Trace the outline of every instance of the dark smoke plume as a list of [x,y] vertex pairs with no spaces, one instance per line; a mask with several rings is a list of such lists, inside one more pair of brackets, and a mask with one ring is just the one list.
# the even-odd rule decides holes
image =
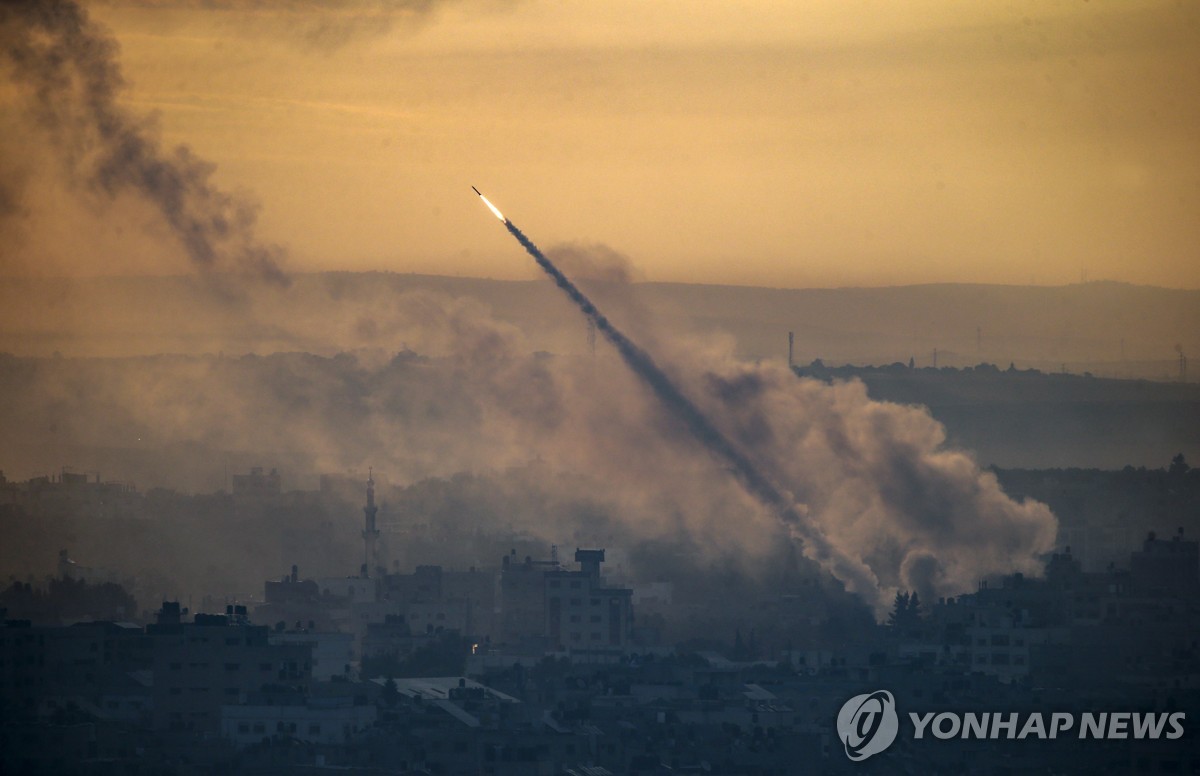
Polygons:
[[853,591],[871,597],[878,581],[866,566],[834,548],[817,529],[804,519],[793,498],[779,488],[689,400],[652,358],[614,326],[576,286],[510,220],[504,219],[506,228],[617,350],[624,361],[686,427],[694,437],[719,459],[727,463],[745,489],[789,525],[804,542],[804,552],[827,568]]
[[150,203],[183,246],[194,265],[202,270],[233,271],[285,284],[288,280],[280,265],[283,253],[279,246],[261,244],[255,237],[256,207],[219,189],[210,181],[215,166],[196,157],[183,145],[169,152],[161,146],[153,121],[133,116],[118,104],[117,96],[125,84],[118,61],[118,44],[73,0],[7,0],[0,4],[0,59],[21,94],[30,102],[31,114],[74,180],[110,201],[129,192]]

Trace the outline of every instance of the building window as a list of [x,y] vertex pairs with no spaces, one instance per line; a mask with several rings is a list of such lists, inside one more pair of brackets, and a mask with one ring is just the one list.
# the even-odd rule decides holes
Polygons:
[[577,642],[581,640],[581,634],[577,632],[573,632],[570,634],[571,640]]
[[591,615],[589,619],[591,623],[600,623],[603,618],[599,615]]
[[239,670],[240,666],[238,663],[226,663],[224,667],[226,671],[235,671]]
[[570,582],[571,589],[581,589],[581,581],[575,580]]
[[581,606],[581,598],[571,598],[569,602],[571,606]]
[[238,732],[242,734],[246,734],[250,732],[250,727],[249,723],[243,722],[238,724]]
[[601,639],[601,633],[597,632],[592,632],[591,635],[591,640],[596,641],[602,640]]
[[549,584],[550,588],[555,589],[559,589],[561,586],[561,582],[558,580],[551,580]]
[[308,730],[309,735],[320,735],[321,732],[321,728],[319,724],[310,724]]
[[581,619],[579,615],[570,615],[568,620],[572,623],[576,623],[580,622],[580,618]]
[[265,727],[264,723],[255,723],[252,730],[256,733],[261,734],[265,733]]

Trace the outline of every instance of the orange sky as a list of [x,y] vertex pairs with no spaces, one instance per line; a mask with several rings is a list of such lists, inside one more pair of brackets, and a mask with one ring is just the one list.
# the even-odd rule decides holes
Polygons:
[[[766,2],[537,0],[445,3],[422,19],[393,18],[388,2],[349,4],[285,3],[112,0],[89,8],[120,42],[128,108],[157,115],[167,144],[183,143],[217,165],[216,182],[258,199],[261,237],[287,245],[291,269],[376,269],[527,279],[535,269],[469,190],[475,184],[538,243],[602,242],[629,256],[647,279],[787,286],[883,285],[930,282],[1065,283],[1087,278],[1200,288],[1200,5],[1188,3],[1014,2]],[[184,271],[150,215],[65,214],[64,194],[45,184],[30,219],[29,263],[61,271],[91,251],[108,271]],[[91,217],[96,235],[79,231]]]

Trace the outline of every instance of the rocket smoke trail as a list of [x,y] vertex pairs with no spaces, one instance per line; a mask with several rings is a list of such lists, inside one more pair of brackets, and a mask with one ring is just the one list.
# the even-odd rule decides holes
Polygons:
[[737,446],[732,443],[678,387],[647,353],[617,329],[577,286],[517,227],[508,219],[483,195],[475,189],[488,208],[498,217],[513,236],[616,349],[629,368],[648,385],[658,398],[707,450],[728,464],[745,490],[775,513],[803,541],[805,554],[825,566],[853,592],[870,595],[877,587],[876,577],[864,564],[837,550],[816,527],[802,517],[792,498],[767,478]]

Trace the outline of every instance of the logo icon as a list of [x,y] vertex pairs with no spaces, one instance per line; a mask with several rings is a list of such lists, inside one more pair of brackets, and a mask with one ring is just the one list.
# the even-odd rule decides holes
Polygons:
[[881,690],[853,697],[844,704],[838,714],[836,724],[838,734],[844,745],[847,757],[853,761],[861,761],[888,748],[894,741],[898,732],[899,724],[893,696],[889,692]]

